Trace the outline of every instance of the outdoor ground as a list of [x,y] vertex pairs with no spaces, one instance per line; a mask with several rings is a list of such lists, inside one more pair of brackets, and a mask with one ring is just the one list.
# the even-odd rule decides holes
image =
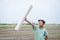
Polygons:
[[[23,25],[21,29],[19,30],[21,31],[15,31],[14,28],[16,25],[0,25],[0,40],[34,40],[34,29],[33,31],[32,27],[29,26],[31,25]],[[49,33],[49,40],[60,40],[60,25],[56,24],[58,25],[52,24],[48,25],[50,24],[46,25],[45,25]]]

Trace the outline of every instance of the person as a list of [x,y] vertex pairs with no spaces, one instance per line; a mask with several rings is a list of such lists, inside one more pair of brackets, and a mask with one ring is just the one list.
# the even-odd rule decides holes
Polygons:
[[48,40],[48,33],[45,27],[44,28],[45,21],[43,19],[39,19],[38,22],[38,26],[33,24],[33,23],[28,20],[27,19],[26,17],[25,20],[27,22],[31,25],[32,25],[33,28],[35,32],[35,40]]

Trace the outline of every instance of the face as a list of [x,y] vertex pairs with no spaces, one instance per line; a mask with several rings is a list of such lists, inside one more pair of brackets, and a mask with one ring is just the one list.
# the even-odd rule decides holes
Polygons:
[[44,25],[42,21],[38,21],[38,23],[39,27],[43,27],[43,25]]

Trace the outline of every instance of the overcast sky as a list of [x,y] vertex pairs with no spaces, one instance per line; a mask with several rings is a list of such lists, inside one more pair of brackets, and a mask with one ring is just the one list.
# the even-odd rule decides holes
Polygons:
[[0,23],[18,23],[18,22],[24,13],[26,13],[30,5],[34,6],[33,7],[31,11],[27,17],[30,21],[37,23],[37,20],[41,18],[43,18],[46,22],[47,23],[53,23],[57,24],[55,23],[60,24],[60,0],[0,0]]

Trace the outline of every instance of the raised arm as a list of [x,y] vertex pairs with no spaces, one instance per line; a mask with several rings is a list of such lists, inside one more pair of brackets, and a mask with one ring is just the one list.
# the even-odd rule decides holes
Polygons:
[[27,21],[31,26],[32,24],[33,29],[34,28],[34,24],[33,23],[29,21],[25,18],[26,23]]

